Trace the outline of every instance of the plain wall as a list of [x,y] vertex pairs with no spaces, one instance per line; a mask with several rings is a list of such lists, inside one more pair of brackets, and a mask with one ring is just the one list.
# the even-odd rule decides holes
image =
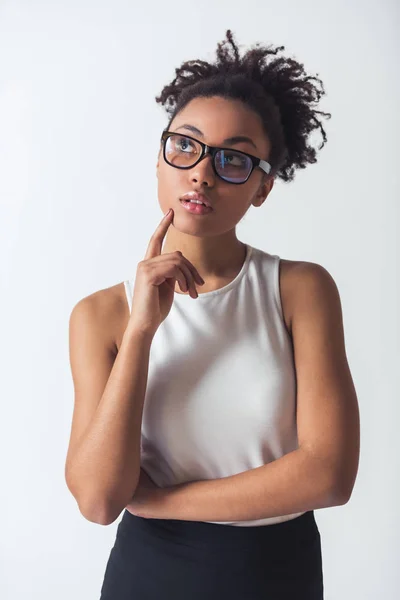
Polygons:
[[136,3],[128,0],[99,1],[90,0],[0,1],[0,185],[1,401],[0,440],[1,474],[0,596],[5,600],[98,599],[106,564],[120,518],[107,528],[84,520],[63,478],[73,407],[73,387],[68,358],[68,321],[73,306],[83,297],[132,276],[162,215],[157,199],[155,168],[160,133],[168,117],[154,99],[185,59],[214,60],[216,46],[230,27],[243,51],[256,42],[285,45],[285,54],[304,62],[307,71],[324,81],[326,93],[319,108],[333,114],[325,124],[329,141],[318,155],[318,162],[298,172],[290,185],[279,181],[260,210],[252,207],[237,228],[238,238],[287,259],[319,262],[333,275],[341,294],[348,359],[359,399],[361,423],[361,452],[359,472],[352,497],[347,505],[316,511],[315,516],[321,533],[326,600],[394,600],[399,597],[399,418],[399,246],[399,87],[399,5],[393,1],[260,1]]

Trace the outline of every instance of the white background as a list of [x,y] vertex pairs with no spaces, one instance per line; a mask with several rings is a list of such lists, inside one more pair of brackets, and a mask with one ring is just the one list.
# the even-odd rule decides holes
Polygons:
[[68,356],[68,320],[74,304],[82,297],[132,276],[162,215],[157,199],[155,169],[159,136],[168,119],[154,99],[185,59],[214,60],[216,45],[231,27],[242,50],[257,42],[285,45],[285,53],[302,61],[310,74],[321,76],[327,92],[319,108],[333,113],[326,125],[328,143],[318,156],[318,162],[299,172],[290,185],[278,181],[262,209],[252,207],[237,228],[238,239],[285,258],[316,262],[328,269],[337,283],[342,301],[348,359],[359,398],[361,421],[361,453],[359,473],[350,502],[343,506],[316,511],[323,549],[325,600],[393,600],[399,597],[399,471],[399,245],[399,105],[399,5],[393,1],[315,0],[162,2],[71,0],[53,1],[0,1],[0,218],[1,368],[1,562],[0,595],[4,600],[97,600],[119,519],[107,528],[84,520],[64,481],[64,467],[73,407],[73,389]]

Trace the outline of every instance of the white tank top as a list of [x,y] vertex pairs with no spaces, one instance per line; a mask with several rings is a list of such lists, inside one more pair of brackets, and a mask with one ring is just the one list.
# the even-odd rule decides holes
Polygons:
[[[143,412],[141,443],[141,465],[159,487],[165,487],[189,481],[228,477],[266,464],[298,448],[296,417],[296,381],[291,339],[284,322],[279,287],[279,257],[246,244],[247,255],[241,270],[234,280],[220,289],[199,294],[198,299],[176,292],[170,312],[153,337],[150,353],[148,379]],[[248,521],[206,521],[212,523],[242,526],[257,526],[281,522],[299,517],[301,513]],[[124,281],[127,299],[131,312],[134,278]]]

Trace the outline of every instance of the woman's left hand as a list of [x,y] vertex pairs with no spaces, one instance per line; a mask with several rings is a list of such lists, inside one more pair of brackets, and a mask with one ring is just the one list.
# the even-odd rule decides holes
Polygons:
[[159,511],[156,510],[160,508],[164,491],[164,489],[157,486],[144,470],[140,467],[140,475],[138,484],[135,493],[126,508],[131,514],[146,518],[162,518]]

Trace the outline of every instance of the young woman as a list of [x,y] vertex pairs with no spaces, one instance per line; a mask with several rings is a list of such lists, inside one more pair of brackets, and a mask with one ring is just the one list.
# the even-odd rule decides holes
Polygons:
[[110,524],[124,511],[108,561],[101,590],[101,600],[322,600],[323,578],[320,535],[314,516],[314,509],[341,505],[349,501],[357,474],[359,453],[359,416],[357,399],[346,356],[340,298],[335,282],[325,268],[315,263],[287,260],[237,239],[235,227],[251,207],[259,210],[271,191],[276,177],[291,182],[295,170],[316,162],[316,150],[309,142],[309,134],[319,128],[325,144],[326,135],[318,116],[331,116],[315,109],[324,91],[319,79],[306,75],[300,62],[275,55],[285,47],[253,47],[241,58],[229,29],[225,41],[218,45],[216,62],[188,61],[176,70],[176,76],[156,100],[167,107],[170,119],[162,134],[157,166],[158,200],[165,216],[156,229],[133,278],[82,299],[73,309],[70,320],[70,358],[75,391],[75,401],[65,478],[82,514],[93,523]]

